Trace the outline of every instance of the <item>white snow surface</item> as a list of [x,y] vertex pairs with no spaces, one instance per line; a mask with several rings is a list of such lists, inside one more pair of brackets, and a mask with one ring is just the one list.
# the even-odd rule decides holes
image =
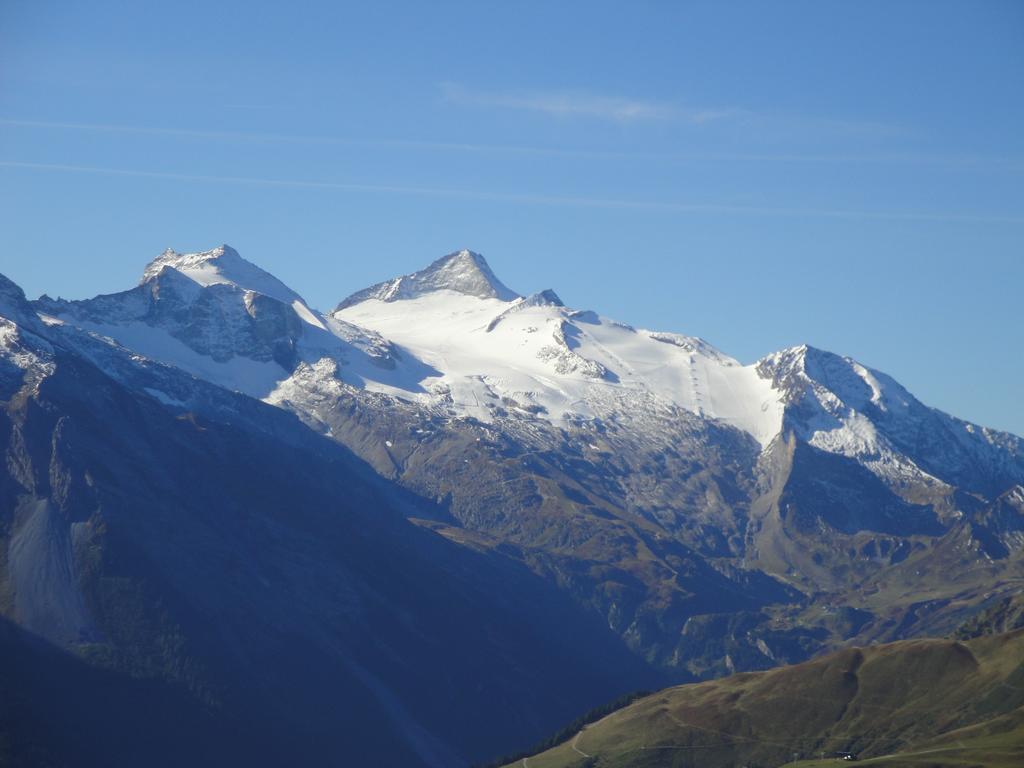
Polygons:
[[699,339],[636,329],[590,312],[577,312],[555,304],[521,299],[482,298],[442,288],[404,300],[366,299],[337,310],[332,317],[378,332],[438,372],[420,382],[424,389],[447,394],[457,412],[490,422],[497,407],[534,413],[555,422],[628,413],[632,402],[649,402],[650,396],[744,430],[766,445],[782,428],[782,404],[770,381],[760,377],[753,366],[743,366]]
[[275,362],[264,362],[236,356],[224,362],[219,362],[194,350],[161,328],[136,321],[116,324],[102,324],[66,316],[64,320],[99,337],[108,339],[145,358],[174,366],[198,378],[213,382],[225,388],[258,398],[266,397],[274,388],[279,380],[287,376],[287,372]]

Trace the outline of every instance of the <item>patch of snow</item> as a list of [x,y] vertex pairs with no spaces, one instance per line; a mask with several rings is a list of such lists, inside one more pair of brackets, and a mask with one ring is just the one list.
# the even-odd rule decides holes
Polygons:
[[187,404],[182,401],[172,397],[161,390],[149,387],[144,387],[143,390],[163,404],[175,407],[186,407]]
[[42,376],[48,375],[53,372],[54,366],[51,357],[53,350],[49,343],[41,338],[29,333],[31,343],[27,343],[22,334],[22,329],[13,321],[0,316],[0,360],[4,360],[22,371],[34,370]]
[[289,374],[274,361],[262,362],[243,357],[236,356],[224,362],[219,362],[197,352],[164,330],[138,321],[122,324],[101,324],[67,317],[69,322],[98,336],[105,337],[149,359],[175,366],[193,375],[232,390],[257,398],[263,398],[272,392],[278,382]]
[[327,328],[319,317],[310,310],[302,300],[296,299],[290,304],[301,320],[309,325],[327,332]]

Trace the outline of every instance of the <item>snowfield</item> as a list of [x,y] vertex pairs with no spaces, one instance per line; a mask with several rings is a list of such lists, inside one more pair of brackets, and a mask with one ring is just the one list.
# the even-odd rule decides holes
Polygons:
[[400,301],[365,300],[335,312],[335,317],[376,332],[438,371],[440,375],[420,382],[428,391],[440,385],[450,393],[453,407],[461,413],[489,422],[496,408],[512,405],[557,422],[582,418],[605,417],[651,395],[706,417],[718,419],[747,432],[766,445],[781,430],[782,406],[778,392],[750,366],[743,366],[698,340],[634,329],[590,312],[575,312],[562,306],[533,304],[514,311],[527,300],[480,299],[447,288]]

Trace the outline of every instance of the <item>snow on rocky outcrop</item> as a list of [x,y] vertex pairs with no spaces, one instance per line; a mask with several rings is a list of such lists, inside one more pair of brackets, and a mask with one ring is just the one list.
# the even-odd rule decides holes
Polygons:
[[338,310],[372,299],[387,302],[414,298],[439,290],[446,290],[483,299],[492,298],[507,302],[518,298],[518,294],[510,290],[497,278],[481,255],[468,250],[462,250],[440,258],[423,270],[379,283],[349,296],[338,305]]
[[893,481],[913,481],[964,486],[985,494],[1001,492],[1001,474],[1011,477],[1024,477],[1024,442],[1010,434],[973,425],[926,406],[888,375],[867,367],[854,360],[804,345],[768,355],[755,365],[759,375],[770,381],[786,405],[784,428],[793,430],[799,438],[824,451],[854,458],[880,476]]
[[180,253],[168,248],[145,267],[139,284],[145,284],[156,278],[168,267],[175,270],[200,286],[220,285],[231,285],[246,291],[252,291],[288,304],[301,300],[300,296],[275,277],[242,258],[235,249],[225,244],[208,251],[196,253]]
[[317,313],[295,292],[226,245],[201,253],[181,254],[168,249],[146,267],[139,285],[130,290],[82,301],[55,300],[45,296],[35,303],[38,310],[57,321],[70,323],[101,338],[106,338],[156,361],[173,365],[211,382],[261,399],[269,396],[300,367],[325,359],[334,361],[343,378],[360,387],[369,377],[387,388],[416,387],[415,376],[402,376],[393,346],[378,334]]

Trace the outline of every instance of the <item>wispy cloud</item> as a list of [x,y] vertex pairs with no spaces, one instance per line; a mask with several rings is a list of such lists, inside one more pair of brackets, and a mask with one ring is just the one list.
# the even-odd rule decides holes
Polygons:
[[396,184],[370,184],[349,182],[195,174],[54,163],[0,160],[0,168],[155,179],[186,182],[333,190],[353,192],[386,193],[427,197],[438,197],[551,206],[632,210],[651,210],[691,214],[719,214],[799,218],[824,218],[942,222],[1024,224],[1024,215],[963,212],[868,210],[723,204],[712,202],[640,200],[485,191],[453,188],[415,186]]
[[617,122],[631,122],[665,120],[679,120],[697,124],[737,115],[738,110],[705,108],[691,109],[672,103],[568,91],[492,91],[471,89],[457,83],[445,82],[439,85],[442,97],[450,103],[495,107],[543,113],[555,117],[584,117]]
[[544,90],[510,91],[477,89],[453,82],[443,82],[438,85],[442,99],[452,104],[536,112],[559,118],[582,117],[610,122],[633,123],[661,121],[687,124],[697,126],[712,123],[721,123],[742,128],[748,133],[782,139],[861,136],[882,137],[903,134],[907,131],[901,126],[878,121],[758,111],[736,106],[695,106],[680,102],[648,100],[576,91],[552,91]]
[[[283,134],[131,125],[32,120],[0,117],[0,126],[22,128],[133,135],[217,141],[360,147],[476,153],[518,154],[614,161],[782,163],[787,164],[857,164],[965,167],[981,167],[1015,173],[1024,170],[1024,156],[967,154],[934,154],[899,152],[853,152],[845,153],[795,152],[693,151],[685,152],[570,148],[566,147],[453,142],[396,138],[361,139],[342,136],[299,134]],[[827,126],[841,131],[847,124],[825,122]]]

